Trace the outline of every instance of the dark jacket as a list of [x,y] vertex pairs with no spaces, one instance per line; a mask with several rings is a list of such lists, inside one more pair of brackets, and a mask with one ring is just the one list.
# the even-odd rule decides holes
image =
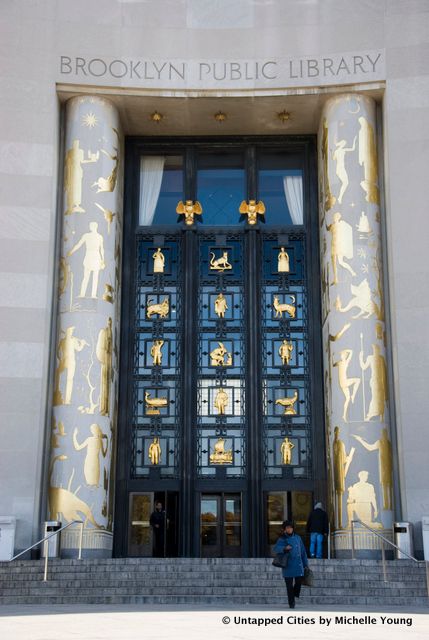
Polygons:
[[327,534],[329,531],[329,523],[327,513],[321,508],[315,508],[310,514],[307,523],[307,531],[311,533],[316,533]]
[[305,548],[301,538],[298,534],[293,533],[291,536],[283,535],[278,539],[273,549],[274,553],[282,553],[287,545],[289,545],[293,548],[288,552],[288,562],[287,567],[282,569],[282,573],[283,577],[296,577],[304,575],[304,567],[308,566],[308,561]]

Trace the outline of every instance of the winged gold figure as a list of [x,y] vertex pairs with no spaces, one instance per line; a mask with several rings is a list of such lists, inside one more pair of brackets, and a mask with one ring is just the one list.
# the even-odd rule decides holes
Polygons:
[[244,214],[248,216],[247,220],[249,225],[253,225],[257,223],[258,215],[264,215],[266,210],[263,202],[261,201],[251,200],[247,201],[243,200],[240,205],[239,210],[240,214]]
[[180,215],[185,215],[185,224],[190,225],[194,224],[194,215],[198,215],[202,214],[202,207],[199,201],[186,200],[184,204],[181,200],[178,204],[176,208],[176,212]]

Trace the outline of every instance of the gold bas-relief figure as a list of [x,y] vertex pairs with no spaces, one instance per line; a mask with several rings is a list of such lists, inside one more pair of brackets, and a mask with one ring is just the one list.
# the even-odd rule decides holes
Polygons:
[[150,393],[145,391],[146,415],[160,415],[160,408],[164,408],[168,406],[168,400],[166,397],[162,397],[150,398]]
[[381,437],[372,444],[368,443],[360,436],[353,434],[356,440],[369,451],[378,451],[379,478],[383,494],[383,510],[392,510],[393,477],[392,456],[392,448],[391,443],[388,437],[388,432],[386,427],[383,427]]
[[333,284],[338,284],[337,262],[353,276],[357,275],[352,268],[345,260],[345,258],[353,259],[353,233],[351,225],[341,219],[341,214],[337,211],[333,217],[333,222],[329,225],[325,224],[327,231],[331,232],[331,262],[333,273]]
[[275,317],[283,317],[283,313],[287,313],[291,318],[295,318],[296,314],[295,297],[296,296],[290,295],[291,301],[292,299],[292,304],[288,303],[280,303],[278,295],[275,295],[273,301],[273,307],[275,311]]
[[366,319],[375,314],[377,318],[380,318],[381,313],[379,308],[372,298],[371,290],[367,279],[366,278],[358,285],[350,284],[352,297],[348,304],[343,308],[339,295],[337,298],[335,304],[336,310],[344,313],[355,307],[359,309],[359,313],[351,317],[356,319],[362,316]]
[[96,355],[101,365],[100,388],[100,400],[99,402],[100,414],[106,416],[110,415],[110,390],[113,379],[112,354],[113,348],[112,323],[112,320],[109,316],[106,327],[100,330],[97,341],[96,348]]
[[284,339],[278,350],[279,356],[281,357],[283,366],[284,365],[289,365],[292,355],[293,347],[294,349],[292,342],[289,342],[285,339]]
[[71,274],[71,270],[65,258],[61,256],[59,267],[59,282],[58,289],[59,297],[63,295],[67,287]]
[[232,464],[233,460],[233,454],[232,450],[225,450],[225,438],[220,437],[214,445],[214,452],[210,456],[210,464]]
[[104,292],[102,296],[103,300],[110,303],[111,304],[113,304],[114,300],[114,289],[112,285],[108,284],[104,284]]
[[152,362],[153,366],[161,366],[162,364],[162,347],[164,344],[164,340],[155,340],[152,345],[151,349],[150,350],[150,354],[152,357]]
[[247,203],[244,199],[240,205],[239,210],[240,214],[247,215],[247,221],[249,225],[254,225],[257,223],[258,215],[264,215],[266,210],[263,201],[249,200]]
[[[58,343],[57,356],[59,362],[55,373],[54,394],[53,405],[70,405],[73,388],[74,377],[76,368],[76,352],[80,352],[84,347],[89,345],[85,340],[77,338],[73,334],[75,327],[71,326],[66,329]],[[60,380],[61,374],[66,370],[66,386],[64,400],[60,390]]]
[[290,398],[286,397],[276,399],[275,404],[280,405],[285,409],[283,415],[295,415],[297,414],[296,410],[294,406],[298,398],[298,393],[295,389],[294,395]]
[[89,521],[95,528],[101,529],[102,527],[96,521],[88,505],[76,495],[78,489],[74,492],[71,491],[71,485],[74,474],[74,468],[70,477],[67,489],[60,487],[52,486],[52,478],[54,466],[57,461],[63,461],[67,459],[67,455],[58,455],[53,458],[50,465],[48,499],[50,519],[55,520],[70,522],[74,520],[81,520],[83,514],[85,523]]
[[360,184],[366,195],[367,202],[379,204],[378,174],[377,159],[377,150],[374,129],[367,119],[362,116],[358,118],[360,128],[358,136],[359,150],[358,158],[359,164],[364,168],[364,179]]
[[79,140],[74,139],[72,144],[72,148],[67,151],[65,157],[64,186],[66,193],[66,209],[65,214],[69,215],[76,212],[81,213],[85,212],[81,205],[82,199],[82,189],[83,173],[82,164],[93,163],[99,159],[99,152],[94,154],[88,151],[88,157],[86,160],[84,152],[79,146]]
[[356,226],[360,236],[360,238],[363,238],[368,236],[372,234],[372,230],[370,226],[368,217],[367,216],[363,210],[359,219],[359,223]]
[[333,158],[336,163],[336,174],[340,181],[341,185],[340,192],[338,198],[338,203],[342,204],[342,199],[347,188],[349,183],[349,179],[345,167],[345,154],[355,151],[356,141],[356,136],[353,141],[352,147],[346,147],[347,142],[343,139],[335,143],[336,149],[333,153]]
[[[115,153],[111,154],[103,149],[101,149],[102,153],[112,160],[114,162],[114,166],[110,174],[106,178],[102,177],[98,178],[92,185],[92,187],[97,186],[97,193],[104,192],[113,192],[116,186],[119,162],[119,158],[118,149],[115,147],[113,147]],[[119,139],[119,135],[118,131],[114,128],[112,128],[118,139]]]
[[147,317],[150,318],[154,315],[158,315],[162,318],[167,318],[169,311],[169,300],[166,296],[161,303],[152,303],[150,298],[148,300],[147,313]]
[[60,448],[59,439],[67,435],[65,431],[64,423],[61,421],[57,422],[55,418],[53,418],[51,428],[51,449]]
[[364,419],[369,422],[373,417],[379,417],[382,422],[384,419],[385,408],[387,401],[387,396],[388,392],[387,385],[387,372],[385,358],[381,355],[379,345],[372,343],[372,354],[367,357],[364,362],[362,349],[359,354],[359,360],[362,371],[366,371],[369,367],[371,370],[370,384],[371,394],[371,398],[367,414]]
[[77,439],[78,429],[75,427],[73,434],[73,444],[76,451],[86,449],[86,454],[84,466],[84,473],[86,484],[93,486],[99,486],[100,476],[100,452],[104,459],[107,455],[108,443],[108,437],[102,431],[99,425],[95,423],[90,426],[91,436],[86,438],[80,445]]
[[165,263],[165,257],[163,253],[162,252],[160,247],[158,247],[154,253],[152,257],[154,262],[153,267],[153,272],[156,273],[164,273]]
[[286,436],[282,442],[280,450],[281,450],[282,462],[283,465],[290,465],[292,460],[292,449],[296,446],[289,440],[288,436],[287,438]]
[[332,194],[330,187],[329,177],[328,156],[328,129],[327,120],[325,119],[323,123],[322,140],[322,144],[323,176],[323,189],[325,196],[324,208],[325,212],[329,211],[333,207],[336,202],[336,198]]
[[232,354],[228,352],[226,348],[222,342],[218,342],[218,347],[214,349],[210,352],[211,366],[232,366]]
[[117,214],[106,208],[97,203],[94,203],[103,213],[105,219],[107,223],[107,230],[109,235],[110,235],[111,223],[112,223],[114,218]]
[[211,257],[210,262],[210,267],[209,265],[210,270],[216,270],[222,272],[226,270],[231,270],[232,266],[228,260],[228,252],[223,250],[222,256],[216,259],[214,252],[210,252]]
[[224,389],[220,387],[215,397],[214,402],[215,407],[218,411],[219,415],[225,415],[229,400],[228,395]]
[[186,200],[184,204],[181,200],[178,204],[176,208],[176,213],[180,215],[184,215],[185,219],[185,224],[191,226],[194,222],[194,215],[201,215],[203,211],[200,202],[190,200]]
[[373,520],[373,517],[377,519],[378,513],[375,491],[373,485],[367,482],[369,475],[368,471],[363,470],[358,473],[359,481],[348,488],[347,511],[348,523],[351,527],[351,522],[355,516],[367,525],[373,528],[382,528],[382,524]]
[[344,395],[345,399],[343,410],[343,418],[344,422],[348,422],[347,413],[350,401],[354,403],[357,391],[361,382],[359,378],[348,378],[347,374],[347,370],[353,355],[353,350],[349,349],[340,350],[340,360],[333,362],[333,366],[338,368],[338,372],[339,384]]
[[289,256],[284,247],[280,247],[280,251],[278,254],[278,272],[281,273],[289,273],[290,269],[290,263]]
[[90,231],[82,235],[80,239],[68,253],[67,256],[71,256],[85,244],[85,254],[83,262],[84,275],[83,276],[79,297],[85,297],[91,274],[92,274],[92,287],[91,298],[97,298],[99,271],[105,268],[104,253],[104,245],[103,236],[97,232],[98,223],[91,221],[89,225]]
[[344,443],[339,436],[340,429],[337,425],[334,430],[333,451],[333,465],[334,487],[336,503],[335,506],[335,511],[337,515],[337,529],[343,529],[342,514],[342,509],[343,497],[345,490],[345,481],[355,450],[354,446],[351,448],[349,454],[347,455]]
[[158,465],[160,462],[162,452],[158,437],[154,437],[153,440],[150,445],[148,451],[148,456],[150,460],[152,465]]
[[225,297],[221,291],[217,297],[215,301],[215,311],[216,315],[220,318],[224,318],[225,317],[225,313],[228,308],[227,301]]

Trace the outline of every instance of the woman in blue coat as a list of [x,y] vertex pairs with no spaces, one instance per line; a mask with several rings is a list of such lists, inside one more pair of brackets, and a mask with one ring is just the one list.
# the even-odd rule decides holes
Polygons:
[[285,580],[287,591],[289,606],[291,608],[295,608],[295,598],[299,598],[301,587],[302,579],[304,575],[304,568],[308,566],[308,561],[306,551],[304,545],[300,536],[294,533],[294,526],[292,522],[287,520],[282,523],[283,534],[277,541],[273,549],[274,553],[288,553],[288,559],[287,567],[282,569],[282,573]]

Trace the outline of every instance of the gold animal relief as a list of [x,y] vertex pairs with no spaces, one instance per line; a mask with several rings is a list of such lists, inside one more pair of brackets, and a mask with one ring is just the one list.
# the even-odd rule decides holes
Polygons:
[[169,313],[169,300],[166,296],[161,303],[153,303],[151,299],[148,299],[147,314],[147,318],[151,318],[154,315],[159,315],[160,318],[166,318]]
[[211,257],[210,262],[210,270],[214,270],[222,272],[226,270],[231,270],[232,266],[228,260],[228,252],[223,250],[222,256],[217,259],[214,252],[210,252]]
[[294,394],[291,398],[286,397],[278,398],[275,402],[275,404],[284,407],[284,415],[296,415],[297,412],[294,406],[298,398],[298,393],[296,390]]
[[239,211],[241,215],[247,215],[247,221],[249,225],[255,225],[258,219],[258,215],[264,215],[266,210],[263,201],[249,200],[248,204],[244,199],[240,204]]
[[232,450],[225,450],[225,438],[220,437],[214,445],[214,452],[210,456],[210,464],[218,464],[216,465],[225,464],[232,464],[233,460],[233,454]]
[[290,297],[293,304],[287,303],[280,303],[279,296],[274,296],[273,305],[275,312],[275,317],[283,317],[283,313],[287,313],[291,318],[295,318],[296,315],[295,296],[291,295]]
[[160,408],[166,408],[168,405],[168,399],[165,397],[159,397],[151,398],[150,393],[146,391],[145,393],[146,415],[160,415]]

